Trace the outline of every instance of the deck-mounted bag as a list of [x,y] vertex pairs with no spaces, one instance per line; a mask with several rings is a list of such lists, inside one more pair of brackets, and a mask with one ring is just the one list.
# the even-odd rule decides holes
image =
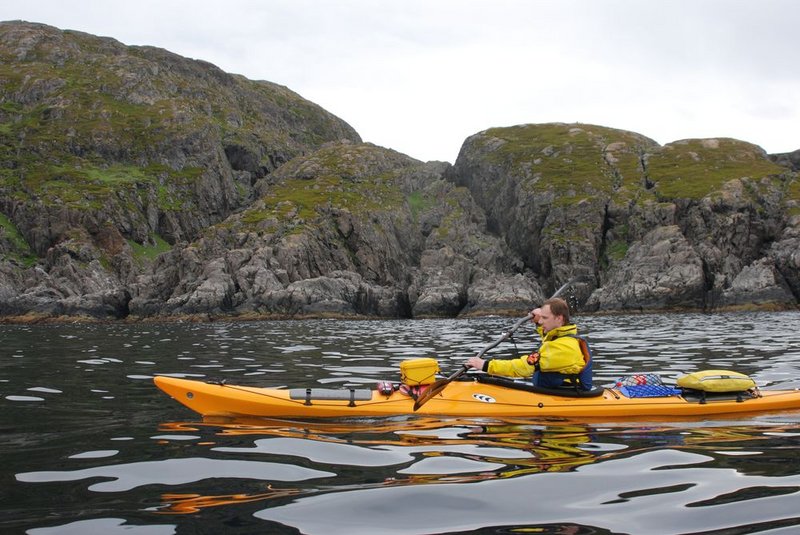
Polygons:
[[756,387],[755,381],[747,375],[738,372],[725,370],[704,370],[684,375],[678,378],[676,382],[678,387],[705,392],[721,393],[738,392],[746,391]]
[[401,375],[402,383],[409,386],[414,386],[432,384],[436,379],[436,374],[440,371],[436,359],[430,358],[419,358],[415,359],[406,360],[400,363]]

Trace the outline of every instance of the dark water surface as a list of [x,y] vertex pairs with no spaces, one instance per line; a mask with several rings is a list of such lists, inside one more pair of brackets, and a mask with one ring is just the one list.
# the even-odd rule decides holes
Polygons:
[[[322,421],[206,421],[161,393],[152,384],[152,376],[162,373],[260,386],[371,385],[380,380],[398,380],[401,360],[435,355],[447,374],[514,323],[513,317],[460,320],[372,321],[307,321],[189,324],[0,326],[0,533],[60,534],[281,533],[332,534],[548,533],[557,534],[800,533],[800,412],[687,422],[494,420],[415,417]],[[710,368],[734,369],[751,375],[761,388],[800,388],[800,312],[703,315],[600,316],[577,318],[596,350],[595,381],[603,385],[631,372],[659,372],[668,382],[685,372]],[[507,342],[490,354],[510,356],[531,349],[532,330],[526,326],[517,335],[517,347]]]

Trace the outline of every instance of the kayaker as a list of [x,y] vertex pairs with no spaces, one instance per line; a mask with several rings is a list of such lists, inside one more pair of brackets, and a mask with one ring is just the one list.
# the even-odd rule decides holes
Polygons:
[[577,336],[577,326],[570,321],[570,312],[567,302],[559,298],[552,298],[544,302],[542,306],[532,311],[532,320],[537,326],[537,331],[541,338],[541,344],[538,350],[526,356],[511,360],[471,358],[466,362],[468,366],[491,374],[515,377],[532,377],[533,385],[552,388],[576,383],[581,390],[592,390],[592,364],[588,348],[585,342]]

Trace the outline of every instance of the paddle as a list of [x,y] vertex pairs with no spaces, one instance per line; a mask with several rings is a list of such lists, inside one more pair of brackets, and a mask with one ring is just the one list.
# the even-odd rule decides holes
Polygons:
[[[465,363],[460,369],[444,379],[440,379],[434,382],[414,403],[413,410],[417,410],[433,397],[439,393],[451,382],[467,372],[471,368]],[[489,350],[495,347],[508,338],[524,323],[534,316],[530,313],[522,318],[508,331],[503,333],[498,339],[481,350],[476,356],[481,357]]]
[[[416,411],[424,404],[443,390],[454,380],[466,373],[471,368],[465,363],[461,368],[446,378],[435,381],[414,403],[413,410]],[[529,313],[512,326],[510,330],[504,333],[495,341],[483,348],[476,356],[480,358],[489,350],[495,347],[508,338],[523,324],[532,318],[533,314]],[[571,279],[563,285],[553,294],[551,298],[558,297],[563,290],[579,280],[588,278],[585,276],[578,276]]]

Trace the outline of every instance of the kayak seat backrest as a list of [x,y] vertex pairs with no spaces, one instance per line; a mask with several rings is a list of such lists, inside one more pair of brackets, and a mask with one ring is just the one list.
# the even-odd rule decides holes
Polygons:
[[566,335],[577,340],[583,356],[584,364],[584,368],[577,374],[567,375],[568,380],[568,384],[577,390],[592,390],[591,378],[592,370],[592,354],[587,341],[583,338],[573,335]]

